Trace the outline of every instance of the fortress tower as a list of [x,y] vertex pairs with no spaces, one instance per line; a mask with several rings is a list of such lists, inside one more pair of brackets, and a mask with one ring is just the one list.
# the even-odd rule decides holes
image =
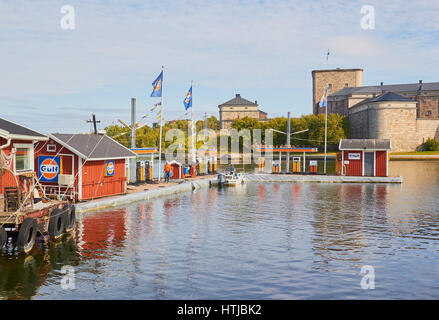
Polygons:
[[313,86],[313,114],[317,115],[318,114],[326,110],[323,108],[319,109],[319,103],[325,88],[328,84],[328,96],[346,87],[361,87],[363,84],[363,69],[344,69],[336,68],[338,69],[326,70],[312,70]]

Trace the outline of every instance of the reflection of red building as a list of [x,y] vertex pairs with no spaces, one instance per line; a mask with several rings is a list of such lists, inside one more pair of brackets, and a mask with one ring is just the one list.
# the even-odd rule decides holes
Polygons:
[[[82,240],[80,241],[82,250],[88,250],[99,253],[99,249],[104,250],[112,246],[119,247],[126,236],[126,217],[127,211],[126,210],[116,210],[97,213],[95,214],[87,215],[80,221],[81,227],[76,230],[81,233],[77,237]],[[87,252],[83,252],[84,255],[89,255]],[[98,258],[104,258],[106,257],[95,256]]]

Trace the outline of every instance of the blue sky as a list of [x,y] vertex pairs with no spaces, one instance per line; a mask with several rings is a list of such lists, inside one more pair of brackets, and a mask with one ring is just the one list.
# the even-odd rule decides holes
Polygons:
[[[184,1],[180,0],[142,1],[13,1],[1,0],[0,5],[0,59],[1,63],[0,92],[0,104],[1,116],[42,132],[88,132],[91,126],[85,122],[94,112],[102,122],[100,128],[116,122],[118,118],[129,121],[131,96],[137,99],[138,118],[146,113],[158,99],[149,98],[152,88],[151,84],[165,64],[164,94],[165,120],[176,119],[184,114],[183,100],[190,85],[190,81],[194,79],[193,104],[196,119],[205,114],[218,116],[218,105],[232,98],[237,93],[250,100],[256,100],[269,117],[285,115],[289,111],[295,116],[312,113],[312,93],[311,70],[327,68],[364,68],[364,85],[416,82],[421,79],[427,82],[439,81],[439,4],[438,0],[326,1],[281,0],[265,1]],[[75,8],[75,30],[61,30],[61,7],[67,4]],[[360,11],[363,5],[372,5],[375,9],[375,30],[363,30],[360,25],[362,15]],[[332,51],[328,62],[325,57],[328,47]]]

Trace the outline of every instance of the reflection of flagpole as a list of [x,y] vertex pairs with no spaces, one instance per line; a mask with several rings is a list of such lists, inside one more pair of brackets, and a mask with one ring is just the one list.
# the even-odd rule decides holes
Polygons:
[[325,135],[324,160],[324,174],[326,174],[326,169],[327,151],[327,110],[328,106],[327,99],[328,92],[327,94],[328,86],[329,85],[326,85],[325,92],[325,102],[326,100],[325,107]]
[[158,169],[158,180],[160,183],[161,173],[161,164],[162,144],[162,128],[163,108],[163,90],[164,74],[164,66],[162,66],[162,72],[161,91],[161,98],[160,125],[160,133],[159,150]]

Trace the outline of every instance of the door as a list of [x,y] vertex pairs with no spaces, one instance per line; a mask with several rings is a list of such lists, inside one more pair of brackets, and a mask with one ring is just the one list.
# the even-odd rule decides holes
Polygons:
[[374,176],[374,152],[365,152],[364,155],[364,176]]

